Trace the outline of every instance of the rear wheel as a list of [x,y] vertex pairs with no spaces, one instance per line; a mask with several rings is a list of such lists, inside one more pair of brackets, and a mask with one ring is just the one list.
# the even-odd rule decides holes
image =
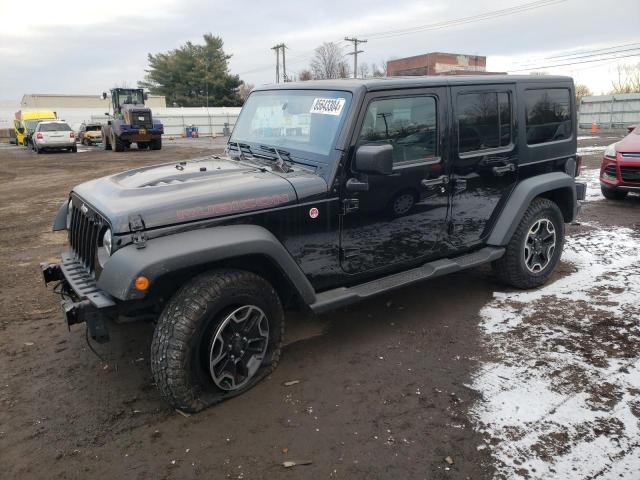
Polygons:
[[621,200],[627,198],[628,192],[617,190],[613,188],[606,187],[601,185],[601,191],[603,196],[608,199],[617,200]]
[[564,242],[564,221],[561,211],[555,203],[547,199],[537,198],[529,206],[507,246],[504,256],[492,263],[496,275],[504,282],[512,286],[524,289],[537,287],[545,283],[553,272],[560,258]]
[[195,412],[248,390],[275,368],[279,359],[284,326],[283,310],[277,293],[267,281],[251,272],[225,269],[208,272],[193,279],[183,286],[167,304],[156,326],[151,347],[151,368],[156,383],[166,401],[173,407],[184,411]]
[[150,146],[151,150],[160,150],[162,146],[162,139],[160,138],[156,138],[158,139],[152,139],[150,142]]
[[111,144],[109,140],[109,135],[104,132],[103,130],[102,139],[103,148],[106,152],[106,150],[110,150],[112,149]]

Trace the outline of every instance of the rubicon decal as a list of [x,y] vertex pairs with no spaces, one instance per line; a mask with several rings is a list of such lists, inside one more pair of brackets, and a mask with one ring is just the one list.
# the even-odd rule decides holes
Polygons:
[[285,193],[280,194],[236,200],[214,204],[182,209],[176,211],[178,219],[185,219],[203,217],[226,214],[251,210],[261,208],[272,207],[284,204],[289,202],[289,195]]

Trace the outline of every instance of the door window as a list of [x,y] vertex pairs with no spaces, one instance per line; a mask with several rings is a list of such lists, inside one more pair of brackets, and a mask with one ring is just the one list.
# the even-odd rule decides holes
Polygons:
[[459,135],[459,154],[489,149],[499,148],[507,146],[511,143],[511,107],[509,94],[505,92],[484,92],[478,93],[459,94],[457,98],[457,111]]
[[570,94],[569,89],[558,88],[554,89],[526,90],[525,94],[526,126],[527,144],[531,145],[567,139],[571,137],[571,117]]
[[429,96],[419,97],[376,99],[369,104],[358,140],[357,145],[374,144],[392,144],[394,152],[394,164],[436,159],[437,151],[437,111],[436,98]]

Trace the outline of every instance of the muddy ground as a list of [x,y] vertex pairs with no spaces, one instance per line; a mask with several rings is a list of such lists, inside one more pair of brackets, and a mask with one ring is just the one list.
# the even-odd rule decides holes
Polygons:
[[[130,324],[111,328],[112,342],[94,346],[101,359],[86,346],[84,327],[75,325],[69,333],[62,320],[57,297],[43,287],[38,265],[42,261],[54,261],[67,242],[64,233],[51,233],[51,221],[61,201],[76,183],[127,168],[206,154],[221,144],[203,140],[167,142],[162,151],[103,152],[96,148],[82,148],[80,152],[36,155],[19,147],[0,146],[0,264],[2,271],[0,286],[0,478],[130,478],[134,479],[237,478],[493,478],[499,466],[486,443],[492,440],[474,422],[471,409],[484,400],[472,381],[487,362],[495,361],[497,353],[483,340],[481,311],[503,287],[494,281],[489,268],[480,268],[428,282],[326,315],[289,314],[283,359],[275,372],[249,393],[188,418],[167,408],[153,385],[149,367],[149,347],[153,324]],[[640,195],[623,202],[595,201],[586,203],[579,224],[568,226],[568,235],[583,235],[590,221],[607,228],[625,227],[640,232]],[[581,145],[605,145],[613,141],[605,135],[581,141]],[[552,280],[568,275],[577,267],[565,261]],[[599,152],[586,156],[586,166],[594,169],[599,163]],[[310,461],[309,465],[283,469],[282,461]],[[637,344],[621,342],[621,348],[637,348]],[[296,385],[284,386],[290,380],[300,380]],[[544,298],[537,303],[544,313]],[[548,309],[560,308],[554,300]]]

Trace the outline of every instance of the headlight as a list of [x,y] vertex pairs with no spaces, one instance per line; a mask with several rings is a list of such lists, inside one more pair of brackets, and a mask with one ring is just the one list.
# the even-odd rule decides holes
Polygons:
[[611,144],[605,149],[604,156],[614,159],[616,158],[616,143],[612,143],[614,144]]
[[112,235],[110,229],[107,229],[104,233],[102,237],[101,245],[98,245],[97,252],[97,259],[100,267],[103,268],[105,263],[109,258],[111,254],[112,250]]
[[70,230],[71,225],[72,213],[72,207],[73,205],[72,200],[70,200],[68,206],[68,208],[66,220],[66,226],[67,230]]

